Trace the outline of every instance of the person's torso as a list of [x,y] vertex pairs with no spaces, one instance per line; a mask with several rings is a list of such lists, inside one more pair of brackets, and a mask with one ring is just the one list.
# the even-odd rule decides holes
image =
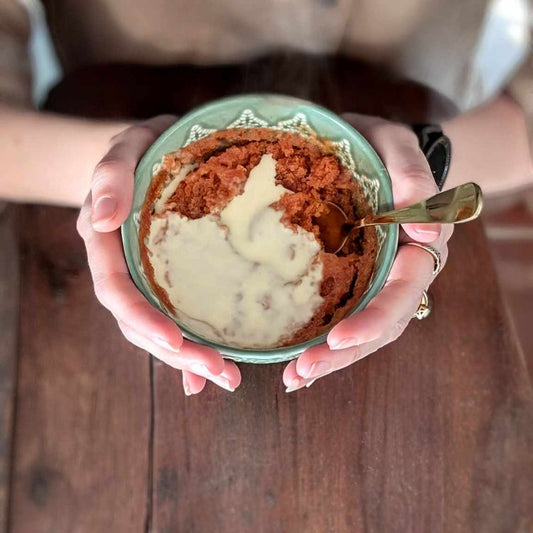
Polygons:
[[415,80],[439,86],[443,93],[453,98],[470,83],[468,66],[475,49],[488,0],[404,0],[397,2],[386,0],[96,0],[87,3],[76,0],[43,0],[52,36],[63,68],[67,71],[86,64],[121,62],[160,65],[183,63],[206,64],[235,63],[259,56],[286,50],[315,54],[343,53],[356,58],[384,64]]
[[372,59],[385,59],[392,55],[440,10],[438,0],[410,0],[399,2],[384,0],[197,0],[96,0],[87,3],[75,0],[45,0],[50,27],[62,61],[66,67],[88,63],[118,61],[164,64],[180,62],[210,63],[233,62],[282,49],[288,49],[312,53],[335,53],[340,51]]

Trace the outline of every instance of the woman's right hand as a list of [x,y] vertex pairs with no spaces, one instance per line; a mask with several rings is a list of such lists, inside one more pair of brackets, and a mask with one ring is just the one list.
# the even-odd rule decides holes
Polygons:
[[130,276],[124,257],[119,228],[129,214],[133,197],[134,171],[140,158],[161,133],[177,120],[175,116],[161,115],[128,128],[111,139],[109,150],[97,165],[93,174],[91,190],[81,210],[77,224],[78,231],[85,243],[96,296],[101,303],[112,313],[125,337],[133,344],[149,352],[173,368],[182,370],[184,391],[187,395],[199,393],[204,387],[207,379],[227,390],[233,391],[240,384],[241,376],[235,363],[223,359],[220,353],[213,349],[184,340],[178,327],[172,320],[152,306],[137,289]]

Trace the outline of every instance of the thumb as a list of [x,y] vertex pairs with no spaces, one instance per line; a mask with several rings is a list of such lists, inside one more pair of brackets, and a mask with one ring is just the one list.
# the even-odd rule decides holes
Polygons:
[[[423,153],[415,142],[398,142],[394,147],[389,147],[386,151],[385,163],[391,175],[394,201],[396,209],[408,206],[429,198],[439,192],[428,163]],[[402,227],[410,238],[423,243],[429,243],[434,241],[439,237],[441,230],[441,224],[403,224]]]
[[[403,173],[403,178],[396,188],[393,184],[393,189],[403,189],[394,193],[395,201],[395,207],[400,208],[420,202],[438,193],[438,190],[430,172],[426,174],[425,172],[422,174]],[[439,236],[442,229],[440,224],[432,223],[415,223],[411,224],[402,224],[403,229],[410,239],[413,239],[418,242],[427,243],[434,242]]]
[[[363,134],[381,157],[391,177],[393,191],[394,207],[401,208],[417,203],[439,192],[425,156],[419,146],[418,139],[413,131],[405,126],[374,117],[351,114],[346,114],[346,118]],[[435,241],[440,234],[441,228],[440,224],[406,224],[401,226],[412,240],[427,243]]]
[[130,212],[133,195],[133,180],[134,168],[124,160],[110,159],[111,151],[98,163],[93,175],[91,215],[91,224],[96,231],[103,232],[115,231],[124,221]]
[[133,126],[120,133],[112,139],[112,146],[104,157],[97,165],[93,174],[91,192],[91,222],[94,229],[100,232],[108,232],[116,230],[125,220],[130,212],[133,198],[134,180],[134,172],[138,162],[144,153],[160,134],[176,120],[175,116],[163,115]]

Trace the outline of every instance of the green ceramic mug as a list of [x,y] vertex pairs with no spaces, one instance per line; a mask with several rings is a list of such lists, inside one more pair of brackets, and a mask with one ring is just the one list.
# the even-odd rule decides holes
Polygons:
[[[160,136],[144,155],[136,169],[132,211],[122,227],[122,237],[125,255],[131,275],[136,285],[150,303],[167,315],[168,313],[155,296],[144,274],[141,263],[138,239],[139,215],[155,167],[164,155],[208,135],[213,131],[232,128],[269,127],[306,135],[317,135],[333,142],[338,156],[362,187],[368,202],[374,212],[387,210],[393,207],[392,187],[389,175],[381,160],[363,136],[345,121],[333,113],[308,101],[286,96],[270,94],[251,94],[217,100],[202,106],[185,115]],[[176,321],[186,338],[216,349],[226,357],[240,362],[255,363],[275,363],[291,360],[309,347],[325,342],[327,332],[303,343],[285,347],[257,350],[231,347],[205,340]],[[360,311],[383,288],[396,254],[399,227],[392,225],[378,228],[378,252],[373,274],[367,290],[350,314]]]

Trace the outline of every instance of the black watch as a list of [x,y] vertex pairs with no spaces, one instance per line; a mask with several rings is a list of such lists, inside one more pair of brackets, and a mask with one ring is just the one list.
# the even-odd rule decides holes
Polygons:
[[439,190],[442,190],[444,184],[448,173],[451,157],[451,144],[450,140],[443,132],[440,126],[432,124],[416,124],[411,127],[418,138],[420,147],[427,159],[434,178]]

